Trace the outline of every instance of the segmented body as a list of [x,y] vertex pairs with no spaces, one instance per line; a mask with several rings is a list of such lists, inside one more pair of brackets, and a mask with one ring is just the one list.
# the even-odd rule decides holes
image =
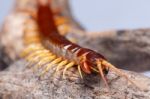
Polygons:
[[29,61],[36,61],[38,57],[39,58],[42,59],[37,63],[41,65],[35,66],[39,68],[40,67],[44,64],[49,63],[41,74],[41,75],[45,75],[45,73],[49,71],[54,64],[57,66],[56,71],[60,71],[58,70],[62,67],[64,67],[63,74],[63,76],[65,76],[65,72],[70,68],[74,66],[76,66],[82,78],[82,73],[80,72],[84,72],[86,74],[90,74],[94,72],[96,72],[100,74],[106,85],[108,88],[108,84],[106,80],[105,76],[108,72],[108,70],[109,68],[113,70],[119,74],[125,77],[131,82],[134,83],[130,80],[129,80],[127,76],[119,70],[109,63],[106,60],[102,55],[96,52],[86,48],[82,48],[82,47],[76,44],[71,42],[61,35],[60,35],[54,20],[52,11],[47,3],[43,4],[40,2],[38,6],[37,18],[35,20],[32,27],[30,27],[32,22],[29,22],[30,24],[28,28],[27,29],[27,35],[25,35],[27,45],[28,44],[29,45],[25,51],[24,50],[23,56],[25,56],[28,54],[29,54],[26,59]]
[[60,56],[67,60],[72,61],[77,65],[80,65],[81,69],[85,72],[90,74],[91,72],[91,67],[95,68],[93,64],[94,62],[96,65],[96,59],[102,60],[106,59],[103,56],[98,53],[95,52],[89,49],[83,48],[78,45],[71,42],[66,39],[66,38],[59,34],[59,33],[54,23],[55,23],[53,18],[53,14],[51,10],[47,4],[45,5],[39,5],[38,16],[37,20],[39,27],[40,30],[45,39],[43,44],[45,44],[45,46],[58,56]]

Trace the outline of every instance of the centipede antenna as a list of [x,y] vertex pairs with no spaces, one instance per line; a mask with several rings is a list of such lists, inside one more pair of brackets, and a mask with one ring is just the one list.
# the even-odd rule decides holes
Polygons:
[[107,81],[104,75],[102,68],[102,62],[99,60],[97,60],[97,65],[100,75],[102,78],[105,84],[109,91],[109,89],[110,89]]
[[108,67],[114,71],[121,76],[125,77],[128,81],[134,85],[139,89],[141,90],[142,88],[133,81],[134,80],[129,79],[129,77],[123,72],[122,72],[113,65],[108,62],[105,60],[103,60],[102,63],[104,65],[107,67]]
[[80,65],[78,65],[78,69],[80,77],[83,79],[83,77]]

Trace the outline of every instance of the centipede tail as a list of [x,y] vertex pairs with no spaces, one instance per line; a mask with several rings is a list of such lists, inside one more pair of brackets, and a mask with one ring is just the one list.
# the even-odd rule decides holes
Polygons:
[[63,68],[63,78],[65,78],[65,75],[68,70],[68,69],[73,67],[77,68],[82,79],[83,77],[82,73],[86,74],[99,73],[105,84],[109,89],[108,81],[107,83],[106,77],[107,73],[108,73],[109,69],[124,77],[129,81],[134,84],[136,84],[131,80],[129,79],[127,75],[123,73],[118,69],[114,66],[108,62],[104,56],[92,50],[85,48],[82,47],[76,44],[71,42],[59,33],[58,29],[55,23],[54,16],[52,10],[49,6],[49,4],[42,1],[43,0],[38,0],[38,4],[37,19],[34,21],[36,21],[38,26],[36,27],[38,31],[36,31],[38,36],[33,37],[33,40],[29,40],[28,43],[30,43],[26,50],[24,51],[24,55],[22,56],[26,56],[26,59],[31,62],[35,62],[37,63],[35,67],[33,68],[36,69],[40,68],[45,64],[46,64],[45,68],[41,73],[40,75],[43,76],[50,70],[53,65],[57,66],[55,72],[59,72],[60,69]]

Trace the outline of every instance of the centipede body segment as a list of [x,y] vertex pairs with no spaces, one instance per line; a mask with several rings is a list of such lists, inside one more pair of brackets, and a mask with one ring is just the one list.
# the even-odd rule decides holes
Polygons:
[[83,77],[82,73],[87,74],[95,73],[99,73],[100,75],[107,87],[109,87],[106,78],[107,72],[108,74],[109,69],[124,77],[129,81],[134,84],[134,82],[129,79],[126,75],[114,66],[108,62],[104,56],[90,49],[84,48],[76,44],[71,42],[59,33],[58,29],[55,23],[56,23],[53,16],[53,13],[48,3],[43,3],[42,0],[38,0],[38,5],[37,18],[32,20],[35,20],[33,21],[30,20],[26,23],[32,24],[32,28],[30,27],[26,27],[27,32],[25,36],[27,47],[24,51],[22,55],[24,57],[31,63],[33,62],[37,62],[36,67],[35,65],[34,69],[42,68],[40,67],[46,64],[45,68],[41,73],[40,75],[43,76],[50,70],[53,65],[57,66],[55,72],[59,72],[60,69],[63,68],[63,78],[65,78],[65,74],[68,69],[74,67],[76,67],[82,79]]

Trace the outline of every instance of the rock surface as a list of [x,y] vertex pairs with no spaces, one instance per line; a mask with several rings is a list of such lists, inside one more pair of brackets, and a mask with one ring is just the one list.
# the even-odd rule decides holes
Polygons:
[[66,74],[70,75],[65,77],[69,79],[62,79],[61,74],[61,72],[56,75],[53,75],[53,69],[50,70],[44,77],[40,78],[38,76],[40,71],[33,72],[31,69],[27,69],[25,65],[27,63],[23,60],[20,60],[8,68],[7,70],[0,72],[0,98],[5,99],[35,99],[150,99],[150,80],[148,77],[144,77],[144,76],[133,72],[125,71],[124,72],[141,87],[142,91],[138,89],[132,84],[128,83],[126,79],[117,75],[117,74],[113,72],[109,72],[107,76],[110,87],[109,93],[103,82],[99,80],[99,75],[90,75],[85,77],[85,79],[80,79],[78,75],[79,74],[75,72],[76,69],[69,70]]
[[[2,30],[0,34],[0,69],[6,68],[8,64],[13,63],[6,69],[0,72],[0,99],[33,99],[31,98],[40,99],[150,99],[150,78],[144,76],[138,73],[131,72],[122,70],[124,72],[141,87],[141,91],[132,84],[128,83],[128,81],[123,77],[118,76],[117,74],[112,71],[109,72],[107,76],[110,87],[109,93],[104,84],[100,79],[99,75],[85,75],[84,79],[80,78],[76,68],[73,68],[67,72],[67,78],[62,80],[62,71],[54,75],[55,65],[43,78],[39,78],[42,68],[34,72],[30,69],[26,68],[28,63],[24,60],[19,58],[19,53],[24,49],[23,40],[22,38],[24,33],[24,22],[29,14],[16,11],[9,15],[5,22]],[[117,66],[121,66],[119,68],[137,71],[144,71],[150,69],[149,63],[150,65],[150,53],[149,49],[150,45],[150,40],[149,29],[127,30],[102,32],[89,34],[83,31],[76,22],[73,26],[72,32],[67,35],[67,37],[71,37],[75,38],[80,45],[90,48],[99,52],[106,56],[110,62]],[[64,11],[69,8],[64,4],[68,5],[67,0],[56,0],[56,5],[61,3],[58,2],[66,2],[61,6],[65,8]],[[32,9],[31,4],[21,6],[20,3],[25,0],[19,0],[18,5],[17,4],[16,9],[19,9],[20,7],[27,8],[28,5],[30,9]],[[66,12],[68,17],[72,17],[70,13]],[[71,18],[70,18],[72,25],[75,21]],[[32,1],[28,0],[26,1]]]

